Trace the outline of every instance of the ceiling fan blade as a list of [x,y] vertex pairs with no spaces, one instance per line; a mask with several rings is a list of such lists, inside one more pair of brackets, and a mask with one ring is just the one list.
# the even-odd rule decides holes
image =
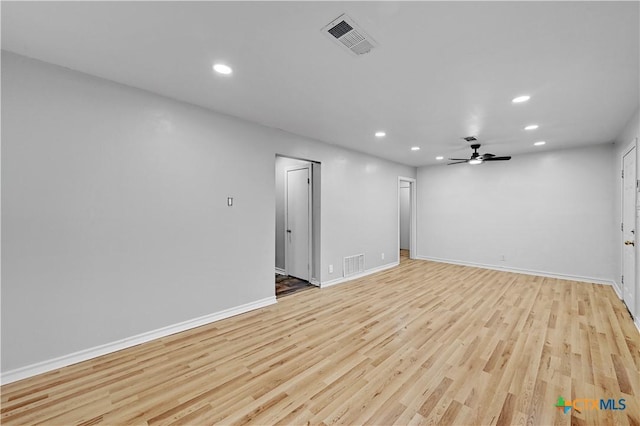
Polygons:
[[510,160],[511,158],[511,156],[507,156],[495,157],[496,156],[489,158],[484,158],[483,162],[484,161],[499,161]]
[[464,161],[459,161],[451,163],[446,164],[448,165],[452,165],[457,164],[466,163],[469,161],[467,160],[462,160]]
[[495,155],[490,153],[486,153],[482,155],[483,159],[486,159],[495,157]]
[[449,160],[454,161],[468,161],[468,159],[453,158],[449,158]]

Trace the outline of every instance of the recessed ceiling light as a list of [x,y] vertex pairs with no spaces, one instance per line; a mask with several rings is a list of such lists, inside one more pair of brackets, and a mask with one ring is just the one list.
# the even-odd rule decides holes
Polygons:
[[529,125],[524,128],[526,130],[534,130],[538,128],[539,126],[536,124],[531,124],[533,125]]
[[437,156],[435,159],[439,161],[444,159],[444,157],[442,156]]
[[382,131],[377,131],[375,134],[375,136],[379,138],[384,137],[386,136],[386,132]]
[[416,146],[410,148],[412,149],[410,150],[415,151],[419,151],[420,149],[420,147]]
[[541,146],[546,144],[546,142],[544,141],[537,141],[539,142],[535,142],[534,145],[537,146]]
[[232,73],[232,68],[224,64],[223,64],[218,63],[213,65],[213,70],[221,74],[228,75]]
[[530,96],[528,95],[524,95],[516,97],[511,101],[514,103],[520,103],[528,101],[530,98]]

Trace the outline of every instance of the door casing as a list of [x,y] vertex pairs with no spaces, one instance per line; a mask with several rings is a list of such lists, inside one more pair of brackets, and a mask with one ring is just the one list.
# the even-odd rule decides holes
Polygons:
[[400,214],[401,192],[401,186],[402,182],[408,182],[410,185],[410,225],[409,236],[410,244],[409,242],[410,259],[416,259],[417,237],[417,228],[416,189],[416,179],[413,178],[398,176],[397,213],[398,220],[397,227],[397,249],[396,251],[399,257],[400,249]]

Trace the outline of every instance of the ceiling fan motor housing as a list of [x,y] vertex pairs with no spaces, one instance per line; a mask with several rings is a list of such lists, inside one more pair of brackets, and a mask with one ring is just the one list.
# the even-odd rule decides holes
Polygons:
[[480,155],[477,151],[480,147],[482,145],[478,144],[472,144],[471,147],[474,151],[472,155],[471,156],[471,160],[478,158]]

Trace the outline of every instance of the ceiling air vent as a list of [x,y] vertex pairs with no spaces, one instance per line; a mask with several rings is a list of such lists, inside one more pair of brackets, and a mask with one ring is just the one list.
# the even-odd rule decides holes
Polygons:
[[353,55],[361,55],[369,52],[373,48],[378,46],[378,43],[355,23],[349,16],[343,14],[321,29],[325,34],[335,42],[344,47]]

